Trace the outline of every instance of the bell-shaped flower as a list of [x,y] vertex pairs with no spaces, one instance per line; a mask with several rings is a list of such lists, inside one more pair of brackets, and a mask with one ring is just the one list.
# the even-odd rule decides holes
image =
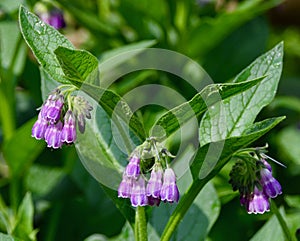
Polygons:
[[65,115],[64,120],[64,125],[61,132],[61,141],[69,144],[75,142],[76,138],[76,121],[73,112],[70,110],[68,110]]
[[118,188],[118,197],[125,198],[130,198],[131,196],[132,187],[133,183],[133,179],[129,177],[124,173],[123,176],[122,180]]
[[164,173],[163,184],[161,189],[160,196],[162,201],[167,201],[171,203],[175,201],[176,202],[178,202],[179,198],[179,191],[176,182],[176,177],[174,172],[171,168],[167,168]]
[[162,186],[162,182],[163,172],[162,167],[159,165],[161,164],[155,164],[151,172],[151,175],[147,185],[146,192],[147,196],[150,197],[150,196],[154,198],[160,198],[160,194]]
[[140,159],[137,155],[133,155],[130,159],[128,165],[126,167],[125,172],[128,177],[132,177],[136,179],[140,176]]
[[146,194],[145,181],[143,177],[141,176],[136,180],[137,179],[133,179],[133,183],[132,187],[130,200],[133,207],[141,206],[145,206],[148,205],[148,198]]
[[33,126],[32,129],[32,137],[36,138],[38,140],[43,139],[47,128],[48,126],[48,121],[43,118],[42,117],[40,112],[37,120]]
[[266,212],[270,211],[270,205],[268,196],[265,194],[263,190],[259,190],[255,185],[254,190],[252,195],[250,195],[249,199],[246,200],[246,208],[248,213],[251,214],[251,213],[258,214],[262,214]]
[[60,121],[56,124],[50,123],[45,132],[45,140],[47,144],[47,147],[51,147],[55,149],[59,148],[62,146],[61,137],[61,133],[63,125]]
[[262,168],[260,172],[261,179],[260,180],[260,184],[262,185],[264,193],[269,197],[274,198],[281,194],[282,194],[282,189],[280,183],[272,176],[272,172],[268,169],[266,168]]

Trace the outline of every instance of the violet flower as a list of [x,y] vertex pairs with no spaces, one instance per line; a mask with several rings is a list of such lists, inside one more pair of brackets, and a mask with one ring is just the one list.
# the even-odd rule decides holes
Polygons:
[[51,147],[55,149],[59,148],[62,146],[61,135],[62,128],[63,126],[61,122],[59,120],[59,122],[55,124],[51,123],[50,124],[47,128],[45,132],[45,140],[47,144],[47,147]]
[[130,158],[128,165],[126,167],[125,172],[128,177],[132,177],[136,179],[139,177],[140,173],[140,158],[138,156],[134,155]]
[[131,203],[133,207],[141,206],[145,206],[148,205],[148,199],[146,195],[145,180],[142,178],[144,177],[139,177],[137,180],[133,179],[133,184],[131,192],[131,198],[130,196]]
[[262,168],[260,172],[260,176],[261,176],[260,182],[263,188],[264,193],[269,197],[274,198],[281,194],[282,194],[282,189],[280,183],[272,176],[272,172],[268,169],[266,168]]
[[118,191],[118,197],[125,198],[129,198],[131,197],[131,193],[133,184],[133,179],[129,177],[124,173],[123,176],[123,178],[119,186]]
[[246,202],[246,206],[245,204],[248,213],[251,214],[251,213],[258,214],[262,214],[266,212],[270,211],[270,207],[269,198],[264,192],[263,190],[260,190],[256,187],[255,186],[253,193]]
[[61,141],[69,144],[75,142],[76,138],[76,121],[73,113],[72,110],[68,110],[66,114],[65,113],[64,121],[64,125],[61,132]]
[[162,186],[162,182],[163,172],[162,168],[160,165],[156,165],[153,168],[152,172],[151,170],[151,176],[149,180],[147,185],[146,192],[147,196],[150,197],[158,199],[160,198],[160,194]]
[[43,118],[40,111],[38,118],[34,125],[33,124],[32,131],[32,137],[36,138],[37,140],[44,139],[44,137],[46,130],[48,126],[48,121]]
[[178,188],[176,184],[176,177],[174,171],[170,168],[166,168],[164,174],[164,178],[163,183],[160,194],[162,202],[163,201],[167,201],[171,203],[175,201],[178,202],[179,198],[179,193]]

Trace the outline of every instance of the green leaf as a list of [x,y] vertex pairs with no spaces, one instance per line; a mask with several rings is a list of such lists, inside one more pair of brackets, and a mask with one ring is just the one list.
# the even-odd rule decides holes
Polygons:
[[[144,50],[142,49],[148,48],[156,44],[156,41],[154,40],[144,40],[142,41],[130,44],[125,45],[118,48],[113,49],[105,52],[101,54],[100,59],[100,64],[103,63],[111,58],[115,57],[121,54],[123,54],[127,52],[140,49],[142,51]],[[127,55],[128,59],[124,58],[123,57],[122,61],[127,61],[134,56],[129,54]],[[134,54],[138,54],[141,52],[134,52]],[[120,63],[119,61],[118,64]]]
[[283,47],[283,43],[280,43],[271,50],[258,58],[238,75],[233,81],[237,83],[251,79],[258,78],[264,76],[266,76],[263,81],[250,89],[214,105],[207,110],[200,124],[199,135],[201,145],[211,142],[220,140],[235,136],[241,135],[245,130],[245,129],[251,125],[262,108],[269,104],[275,96],[282,69]]
[[45,195],[52,191],[55,186],[60,182],[65,173],[64,172],[61,168],[57,168],[38,165],[33,165],[29,170],[26,176],[25,181],[26,188],[35,194],[41,195]]
[[[187,212],[187,214],[180,223],[178,228],[176,232],[175,231],[172,240],[176,241],[185,240],[187,236],[189,241],[197,240],[198,241],[205,240],[206,236],[216,220],[219,214],[220,210],[220,203],[216,192],[212,184],[213,183],[208,183],[194,201],[192,205]],[[152,212],[150,222],[152,226],[159,235],[158,236],[162,233],[163,229],[169,218],[174,208],[171,204],[161,204],[160,207],[154,208]],[[184,188],[188,184],[188,180],[185,180],[180,179],[178,183],[179,189]],[[153,240],[160,240],[159,239],[150,239]],[[188,178],[182,177],[186,179]]]
[[[222,99],[226,99],[232,96],[247,90],[252,87],[261,82],[265,78],[263,77],[252,80],[239,83],[217,84],[208,85],[199,93],[194,96],[191,100],[180,105],[172,109],[161,116],[156,122],[154,126],[159,126],[163,128],[166,136],[170,135],[180,128],[181,125],[185,123],[192,118],[197,118],[200,120],[201,115],[206,111],[208,107],[218,102]],[[158,133],[154,133],[155,136],[162,136]]]
[[[31,130],[33,125],[36,120],[36,118],[30,120],[24,124],[18,129],[16,131],[10,140],[4,144],[3,151],[5,159],[10,169],[10,174],[12,178],[22,175],[25,171],[37,157],[41,153],[45,146],[43,143],[31,137]],[[23,149],[20,151],[20,147]]]
[[279,150],[284,157],[287,158],[297,165],[300,165],[300,159],[299,161],[300,151],[299,147],[300,139],[300,130],[292,125],[281,130],[276,137],[278,145]]
[[[249,240],[252,241],[262,241],[260,240],[269,241],[273,241],[274,239],[274,237],[276,237],[276,241],[282,241],[286,240],[283,232],[276,216],[274,214],[268,221],[268,222],[264,224],[262,228]],[[284,212],[283,208],[279,211],[283,214]]]
[[185,194],[181,198],[177,206],[169,219],[162,235],[161,240],[169,240],[179,223],[187,212],[194,200],[205,185],[210,180],[219,172],[230,159],[233,154],[240,149],[245,147],[261,137],[284,119],[284,117],[279,117],[265,120],[254,124],[245,135],[242,136],[229,138],[225,140],[207,144],[199,148],[190,167],[192,176],[194,181]]
[[[127,150],[126,146],[122,146],[123,140],[118,129],[112,129],[111,119],[105,111],[94,101],[90,98],[89,102],[93,105],[94,109],[93,114],[94,118],[86,121],[86,129],[84,134],[79,134],[75,146],[78,154],[84,166],[89,172],[102,186],[105,191],[112,199],[123,214],[131,223],[133,222],[134,212],[129,202],[129,200],[117,198],[117,193],[116,191],[121,181],[124,167],[127,163],[127,159],[130,152],[134,150],[132,146]],[[121,146],[116,140],[121,140]]]
[[244,131],[243,135],[235,137],[231,137],[227,139],[216,142],[209,143],[203,146],[199,149],[193,162],[191,168],[194,180],[200,178],[200,179],[212,177],[218,173],[221,169],[230,159],[232,154],[240,149],[245,147],[253,142],[265,134],[283,120],[286,118],[284,117],[273,118],[267,119],[263,121],[254,123]]
[[20,241],[22,240],[15,237],[11,236],[13,235],[9,235],[1,233],[0,234],[0,241]]
[[279,4],[282,1],[278,0],[272,0],[268,1],[258,0],[253,1],[247,1],[240,4],[238,6],[234,11],[230,11],[222,12],[217,17],[204,19],[201,21],[199,23],[189,35],[188,38],[188,55],[191,56],[203,57],[204,56],[224,39],[232,32],[244,23],[252,19],[264,11]]
[[98,71],[98,62],[97,58],[90,53],[84,50],[76,50],[63,47],[60,46],[54,51],[64,73],[67,78],[74,81],[81,83],[85,82],[94,83],[97,77]]
[[32,200],[31,195],[30,193],[27,193],[24,198],[20,206],[19,207],[18,212],[16,218],[16,225],[14,229],[12,234],[18,237],[22,238],[22,240],[36,240],[35,236],[37,231],[33,229],[33,221],[34,209]]
[[23,70],[25,64],[26,54],[26,47],[25,43],[21,41],[21,35],[19,31],[18,24],[14,21],[0,21],[0,63],[4,69],[9,70],[15,75],[17,76],[21,74]]
[[73,48],[72,44],[61,34],[57,30],[41,21],[37,16],[31,13],[22,6],[21,5],[19,12],[19,20],[21,31],[26,42],[31,49],[40,65],[57,81],[61,83],[70,83],[65,77],[54,52],[54,50],[61,46],[68,48]]

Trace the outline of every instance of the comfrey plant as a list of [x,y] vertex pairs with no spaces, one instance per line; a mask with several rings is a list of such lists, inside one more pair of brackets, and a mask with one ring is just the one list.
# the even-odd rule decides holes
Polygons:
[[237,160],[230,173],[230,182],[232,186],[234,191],[238,190],[240,193],[240,201],[241,205],[245,206],[248,213],[261,214],[270,211],[270,198],[274,198],[283,193],[280,183],[273,177],[272,173],[272,169],[270,165],[267,161],[268,156],[263,153],[263,149],[255,149],[255,153],[253,150],[246,150],[240,152],[233,158]]
[[[231,172],[230,182],[235,190],[239,190],[241,204],[246,207],[248,213],[263,213],[269,211],[275,214],[288,240],[292,240],[289,230],[276,206],[270,205],[270,200],[282,193],[281,185],[273,176],[272,170],[263,151],[245,151],[246,147],[264,135],[282,121],[286,117],[274,117],[255,123],[256,117],[263,108],[273,100],[280,77],[282,68],[283,46],[281,42],[271,50],[258,58],[233,79],[231,83],[217,84],[212,83],[199,91],[191,100],[184,102],[159,116],[155,116],[153,126],[145,125],[137,114],[132,112],[128,103],[116,93],[100,85],[98,70],[99,60],[87,51],[75,49],[69,41],[54,28],[45,23],[21,6],[20,11],[20,28],[24,38],[40,64],[44,82],[52,84],[63,84],[52,92],[42,106],[37,120],[32,129],[32,136],[38,139],[44,139],[49,147],[58,148],[65,144],[75,143],[80,158],[90,172],[102,185],[128,222],[130,228],[121,233],[117,240],[126,240],[131,234],[139,241],[148,240],[148,230],[152,240],[180,240],[188,234],[196,240],[204,240],[217,218],[221,207],[217,191],[211,181],[234,156],[237,161]],[[176,185],[182,185],[172,169],[171,161],[174,157],[161,143],[166,142],[173,143],[174,133],[181,130],[182,125],[187,124],[194,120],[198,141],[188,159],[177,154],[176,162],[185,167],[182,174],[185,185],[180,186],[181,196]],[[181,69],[185,70],[190,69],[190,60],[179,61],[178,57],[171,53],[150,49],[150,60],[165,63],[174,61],[183,64],[177,67],[160,65],[159,70]],[[79,89],[89,95],[97,105],[97,114],[93,115],[94,121],[86,121],[91,115],[91,105],[82,97],[72,94],[75,89]],[[121,62],[140,63],[139,59],[130,60],[138,54],[127,53],[117,55]],[[163,130],[163,134],[156,138],[147,138],[147,132],[158,126]],[[201,71],[196,73],[192,83],[204,84],[198,78],[204,73],[200,66]],[[114,134],[123,141],[125,151],[118,147]],[[124,168],[124,153],[129,156],[129,161]],[[84,134],[76,136],[76,126]],[[172,209],[162,203],[172,203]],[[147,43],[146,47],[150,47],[154,42]],[[139,66],[131,71],[143,69]],[[192,215],[185,215],[191,209]],[[154,68],[145,64],[144,68]],[[110,61],[114,69],[115,62]],[[166,218],[166,209],[170,216]],[[181,76],[189,78],[190,74]],[[148,50],[143,48],[139,53]],[[81,140],[74,142],[80,136]],[[128,127],[129,132],[123,131]]]
[[37,120],[33,126],[32,131],[32,136],[39,140],[43,138],[46,142],[48,147],[51,147],[55,149],[60,148],[64,144],[71,144],[75,142],[77,134],[76,133],[76,125],[81,133],[84,133],[85,127],[86,118],[90,120],[91,116],[90,111],[93,109],[89,102],[82,97],[78,96],[71,95],[75,89],[74,86],[66,85],[61,85],[61,86],[52,91],[40,109],[39,115]]
[[[159,146],[155,138],[149,138],[145,143],[137,147],[131,155],[130,154],[129,162],[125,169],[122,180],[118,189],[118,197],[125,198],[130,198],[133,207],[150,205],[151,206],[155,205],[159,207],[160,201],[169,202],[169,203],[178,202],[179,198],[179,192],[176,183],[176,177],[174,171],[169,167],[168,158],[173,156],[164,148]],[[150,178],[145,175],[151,171]]]

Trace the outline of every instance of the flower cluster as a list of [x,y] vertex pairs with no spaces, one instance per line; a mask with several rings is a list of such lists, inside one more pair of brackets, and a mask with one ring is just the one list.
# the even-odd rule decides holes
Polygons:
[[272,169],[270,165],[266,160],[267,155],[250,155],[248,153],[240,156],[230,172],[230,182],[232,186],[234,191],[239,189],[240,195],[240,202],[242,206],[245,206],[248,213],[261,214],[270,210],[270,204],[269,200],[276,197],[282,193],[282,189],[280,183],[273,177],[272,173]]
[[[166,156],[171,156],[163,147],[159,152],[157,148],[156,142],[151,139],[151,144],[153,148],[147,149],[148,155],[150,150],[155,149],[154,154],[154,163],[149,170],[144,170],[149,163],[148,162],[152,163],[153,159],[143,158],[143,154],[140,154],[140,150],[135,150],[131,156],[123,174],[123,178],[118,189],[118,197],[125,198],[129,198],[133,207],[150,205],[152,206],[157,205],[158,207],[161,201],[171,203],[179,201],[179,193],[176,181],[176,177],[174,171],[167,165]],[[150,171],[150,178],[146,177],[148,171]],[[136,149],[143,149],[144,145],[142,145]]]
[[[75,142],[77,136],[76,131],[76,123],[78,123],[79,129],[83,134],[85,126],[85,118],[91,119],[90,111],[92,110],[92,106],[81,96],[73,96],[69,94],[73,91],[66,91],[62,92],[59,88],[57,88],[49,94],[49,96],[40,109],[39,115],[37,120],[33,126],[32,131],[32,136],[38,140],[43,139],[46,141],[48,147],[51,147],[55,149],[60,148],[64,144],[71,144]],[[66,96],[67,101],[65,101],[64,93],[67,93]]]

